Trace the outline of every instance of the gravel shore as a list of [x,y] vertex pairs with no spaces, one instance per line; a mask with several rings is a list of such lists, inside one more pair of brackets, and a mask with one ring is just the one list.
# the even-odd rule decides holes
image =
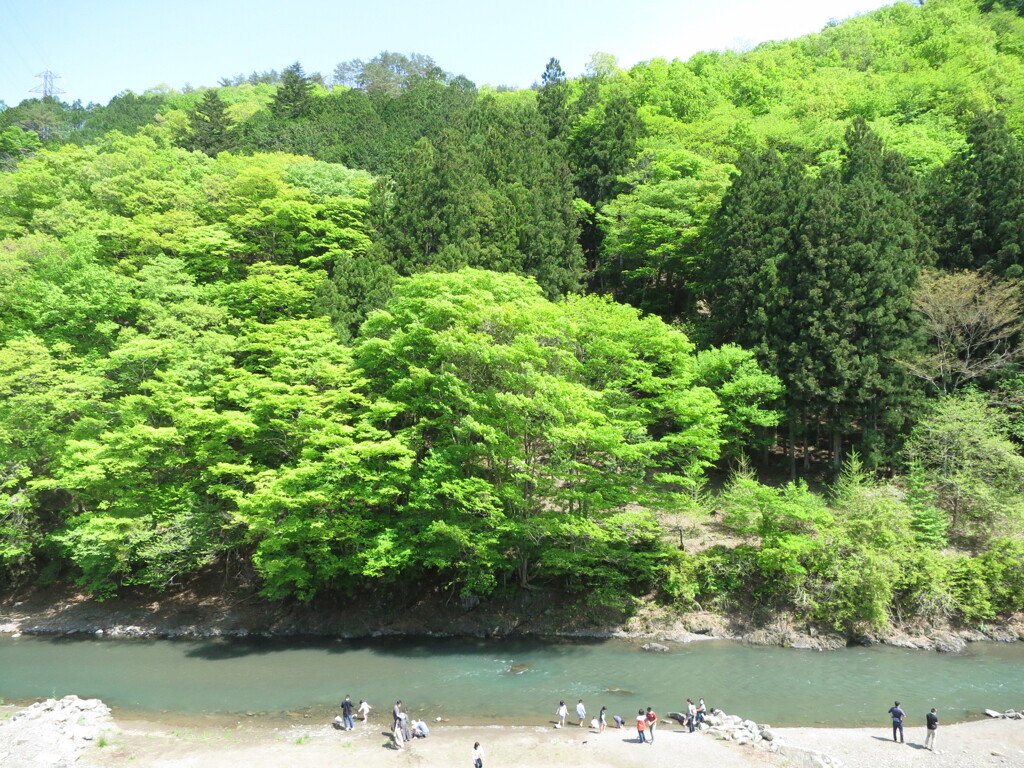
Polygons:
[[[706,765],[721,768],[753,768],[833,765],[842,768],[975,768],[1024,766],[1024,721],[993,720],[940,727],[934,753],[923,749],[924,728],[907,728],[907,744],[894,744],[886,727],[866,729],[806,728],[774,728],[777,742],[794,751],[774,753],[713,738],[707,734],[689,734],[674,723],[662,722],[653,745],[639,745],[634,730],[611,728],[601,735],[586,728],[553,729],[548,723],[531,726],[477,726],[437,725],[428,739],[415,741],[402,751],[395,750],[382,722],[358,723],[354,732],[337,731],[328,724],[300,724],[271,727],[240,720],[236,725],[215,724],[182,726],[152,721],[112,720],[96,737],[81,743],[74,759],[63,747],[59,731],[48,731],[24,718],[11,718],[15,708],[5,707],[0,713],[0,750],[5,768],[76,766],[80,768],[112,768],[131,765],[158,768],[273,768],[289,766],[334,766],[342,763],[368,768],[402,767],[449,768],[470,765],[469,754],[475,740],[482,743],[487,753],[486,768],[675,768],[681,765]],[[829,758],[821,762],[814,752]]]

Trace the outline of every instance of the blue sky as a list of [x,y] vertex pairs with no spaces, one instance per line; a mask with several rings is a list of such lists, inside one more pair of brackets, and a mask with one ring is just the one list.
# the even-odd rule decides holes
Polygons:
[[570,77],[580,74],[595,51],[615,55],[623,68],[654,57],[686,59],[699,50],[748,48],[764,40],[791,38],[819,30],[831,19],[839,20],[892,3],[876,0],[522,0],[514,3],[459,0],[389,0],[378,2],[311,0],[288,2],[204,0],[48,0],[3,0],[0,4],[0,100],[11,106],[33,95],[28,91],[43,82],[34,76],[48,67],[62,76],[57,85],[67,91],[64,100],[105,103],[122,90],[142,91],[164,84],[175,88],[213,86],[223,76],[282,68],[298,60],[307,72],[331,73],[337,63],[356,58],[367,60],[383,50],[427,54],[446,70],[482,84],[527,87],[539,78],[549,57],[557,57]]

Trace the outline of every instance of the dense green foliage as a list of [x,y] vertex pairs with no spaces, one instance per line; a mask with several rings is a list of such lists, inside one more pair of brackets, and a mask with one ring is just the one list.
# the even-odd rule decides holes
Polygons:
[[[552,58],[532,90],[480,88],[419,53],[340,62],[329,80],[300,66],[225,79],[217,89],[123,93],[104,106],[35,99],[0,111],[0,581],[73,579],[101,596],[131,584],[161,588],[217,564],[256,581],[267,596],[301,597],[417,582],[482,595],[543,586],[588,592],[596,602],[626,607],[632,595],[721,610],[784,611],[852,633],[900,619],[981,623],[1024,609],[1024,376],[1024,298],[1024,20],[1015,4],[940,0],[890,6],[795,40],[622,68],[601,53],[574,79]],[[662,518],[690,516],[724,543],[694,552],[669,542]]]

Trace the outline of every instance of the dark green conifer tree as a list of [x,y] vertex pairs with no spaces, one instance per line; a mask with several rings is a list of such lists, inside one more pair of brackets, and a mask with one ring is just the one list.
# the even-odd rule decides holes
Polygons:
[[577,241],[578,230],[571,179],[546,134],[545,126],[534,105],[483,98],[462,126],[454,126],[432,141],[425,138],[416,143],[394,176],[393,194],[380,199],[388,201],[385,208],[378,206],[377,247],[381,259],[392,265],[398,274],[406,275],[425,270],[454,270],[467,266],[534,276],[551,297],[580,288],[583,275],[582,257]]
[[335,262],[331,277],[319,286],[314,306],[316,310],[327,316],[342,341],[347,342],[355,337],[361,324],[372,311],[383,307],[391,296],[393,287],[398,276],[393,267],[383,261],[381,249],[371,249],[368,253],[351,255]]
[[966,147],[941,171],[933,222],[939,266],[949,269],[983,269],[1009,277],[1024,276],[1024,152],[1015,136],[1007,129],[1004,118],[999,114],[981,113],[973,120],[968,131]]
[[481,175],[487,180],[492,198],[509,214],[498,226],[509,234],[500,237],[508,251],[501,256],[509,270],[533,276],[551,297],[580,289],[583,277],[582,253],[578,244],[579,228],[571,176],[558,151],[559,143],[548,139],[546,123],[537,108],[523,101],[503,102],[491,97],[484,97],[473,112],[470,125],[471,154]]
[[926,247],[920,221],[913,204],[916,194],[898,156],[885,152],[879,139],[863,121],[856,121],[847,132],[847,149],[841,169],[822,173],[798,227],[796,250],[779,263],[779,277],[784,297],[775,341],[779,375],[787,385],[787,411],[807,429],[819,429],[830,437],[833,462],[839,465],[844,437],[857,433],[864,442],[864,452],[875,463],[882,457],[875,437],[884,427],[891,432],[905,425],[914,392],[912,379],[900,361],[908,357],[915,339],[910,297]]
[[540,114],[546,123],[548,137],[552,139],[563,138],[567,121],[567,106],[569,94],[569,84],[558,59],[550,58],[541,79],[541,86],[537,93],[537,107]]
[[847,133],[847,150],[841,169],[825,169],[817,180],[808,179],[797,164],[780,160],[774,153],[744,157],[740,173],[710,224],[707,282],[715,337],[755,349],[764,365],[783,379],[791,449],[801,435],[806,449],[820,435],[830,437],[833,458],[838,464],[844,436],[859,434],[872,463],[880,458],[876,437],[884,426],[892,430],[904,425],[913,393],[912,382],[902,364],[914,339],[910,300],[920,261],[928,255],[913,202],[918,197],[900,157],[884,151],[878,137],[859,121]]
[[203,152],[214,157],[220,152],[232,149],[233,144],[230,132],[231,122],[226,113],[227,105],[220,97],[215,89],[209,89],[204,93],[203,97],[194,110],[188,113],[190,133],[183,139],[182,144],[187,148]]
[[292,119],[306,117],[311,113],[314,101],[312,96],[313,84],[305,75],[300,64],[296,62],[285,69],[281,77],[281,81],[269,107],[272,115],[278,119]]
[[386,206],[381,203],[375,207],[379,235],[376,245],[383,250],[383,258],[402,276],[426,270],[453,271],[469,265],[478,266],[485,260],[481,251],[495,244],[482,242],[480,210],[478,206],[487,196],[486,181],[475,171],[468,152],[464,135],[441,137],[437,147],[427,138],[419,140],[406,155],[404,163],[395,176],[393,194],[387,197]]
[[[569,130],[567,152],[574,179],[577,196],[596,210],[619,194],[628,189],[623,178],[631,167],[636,151],[637,142],[645,134],[645,128],[628,94],[622,88],[614,88],[608,97],[574,119]],[[594,216],[583,219],[580,242],[589,272],[599,277],[608,273],[598,269],[601,250],[602,233]],[[585,105],[586,100],[581,99],[576,106],[578,111]],[[604,286],[596,285],[597,290],[603,290]]]
[[778,262],[796,249],[796,223],[802,217],[808,195],[804,169],[797,162],[782,159],[774,150],[757,155],[745,152],[738,164],[739,172],[709,223],[703,281],[705,294],[711,311],[709,322],[711,337],[720,342],[733,342],[755,351],[763,362],[774,366],[778,332],[776,316],[786,297],[780,295]]

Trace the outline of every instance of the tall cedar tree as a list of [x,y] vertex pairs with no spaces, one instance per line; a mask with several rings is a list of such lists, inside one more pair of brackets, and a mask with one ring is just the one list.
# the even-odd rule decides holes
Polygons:
[[771,369],[776,366],[777,333],[777,314],[787,299],[780,294],[779,261],[796,249],[794,222],[802,218],[808,196],[804,169],[796,161],[783,159],[773,150],[757,155],[745,152],[738,164],[738,174],[709,223],[704,286],[711,311],[710,322],[711,337],[721,342],[732,342],[755,351],[761,361]]
[[406,155],[405,162],[394,178],[394,194],[386,210],[377,209],[378,238],[376,251],[383,249],[382,259],[389,261],[400,275],[409,275],[424,271],[453,271],[469,265],[477,265],[484,260],[481,249],[497,247],[495,242],[481,242],[481,220],[478,206],[487,196],[486,182],[474,169],[463,131],[439,137],[437,144],[425,138],[419,140]]
[[[623,88],[613,87],[608,97],[590,108],[586,108],[599,90],[600,75],[592,75],[584,86],[584,93],[575,105],[575,116],[568,132],[568,159],[573,172],[577,196],[596,209],[627,189],[623,177],[629,170],[636,152],[637,143],[646,131],[635,106]],[[602,234],[594,216],[583,221],[580,241],[589,271],[595,273],[599,264]]]
[[562,139],[565,130],[567,118],[567,106],[570,86],[558,59],[552,58],[548,63],[541,79],[541,86],[537,93],[537,107],[540,114],[546,123],[549,139]]
[[912,342],[911,295],[923,246],[920,226],[912,204],[917,195],[899,157],[883,151],[880,141],[860,120],[848,130],[846,155],[841,169],[827,169],[818,180],[808,180],[794,162],[784,162],[772,153],[744,159],[737,179],[711,224],[709,282],[714,327],[723,339],[754,348],[767,368],[780,376],[786,386],[785,405],[792,440],[798,432],[807,437],[821,432],[831,436],[834,461],[839,462],[843,436],[859,431],[873,457],[877,458],[876,432],[886,421],[902,427],[911,397],[911,385],[905,369],[897,363]]
[[859,433],[867,455],[879,459],[878,431],[885,425],[892,433],[905,425],[913,399],[912,380],[899,360],[907,358],[914,342],[911,297],[925,249],[921,223],[913,205],[919,195],[901,157],[883,150],[880,139],[859,119],[847,130],[845,159],[839,171],[823,173],[798,230],[798,249],[785,261],[779,275],[787,298],[779,327],[779,375],[787,384],[788,412],[808,428],[820,428],[831,436],[833,463],[840,463],[843,436]]
[[272,115],[278,119],[291,119],[305,117],[311,113],[313,106],[313,83],[305,75],[300,64],[296,62],[283,71],[281,81],[269,107]]
[[190,131],[182,143],[187,148],[202,152],[212,157],[223,151],[231,149],[233,144],[230,132],[231,122],[226,113],[227,105],[213,88],[205,92],[203,97],[194,110],[188,113]]
[[533,105],[509,104],[492,97],[483,99],[468,117],[466,127],[452,127],[433,142],[425,138],[416,143],[394,178],[394,196],[386,211],[379,211],[377,257],[391,264],[400,275],[409,275],[426,270],[452,271],[467,266],[534,276],[550,297],[579,288],[583,274],[582,256],[576,241],[578,230],[570,176],[546,135],[544,124]]
[[1024,261],[1021,250],[1024,243],[1024,151],[1015,137],[1007,128],[1002,115],[982,113],[973,120],[968,131],[966,147],[943,169],[935,224],[940,266],[949,269],[983,269],[1010,277],[1024,276]]
[[502,225],[513,230],[512,251],[503,256],[508,264],[489,268],[506,269],[534,277],[550,298],[567,292],[580,290],[584,265],[578,238],[580,233],[569,169],[559,155],[559,145],[548,138],[545,122],[537,107],[520,101],[502,101],[490,96],[481,99],[472,114],[470,126],[472,154],[482,174],[489,184],[491,198],[502,201],[511,218]]

